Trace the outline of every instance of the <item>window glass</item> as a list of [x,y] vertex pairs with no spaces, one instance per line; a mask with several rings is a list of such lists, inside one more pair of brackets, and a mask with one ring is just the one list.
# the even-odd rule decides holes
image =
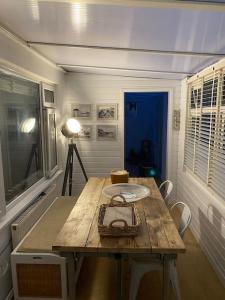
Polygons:
[[218,78],[214,78],[216,79],[211,79],[204,82],[203,85],[203,93],[202,106],[205,107],[215,106],[216,104],[217,96]]
[[44,89],[45,98],[45,102],[48,103],[54,103],[54,92],[50,90]]
[[192,89],[191,94],[191,108],[197,108],[197,107],[199,108],[200,107],[201,99],[201,90],[200,88],[198,89]]
[[50,133],[49,142],[49,150],[51,154],[50,159],[50,170],[52,170],[57,164],[57,160],[56,143],[56,130],[55,117],[55,113],[51,113],[50,115],[49,113],[49,129]]
[[17,196],[36,182],[43,177],[43,171],[41,133],[40,104],[39,84],[6,74],[0,72],[0,120],[2,160],[6,202],[7,204]]

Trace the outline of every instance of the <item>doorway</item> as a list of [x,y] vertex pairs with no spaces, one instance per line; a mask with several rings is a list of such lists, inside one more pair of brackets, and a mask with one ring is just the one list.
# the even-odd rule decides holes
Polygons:
[[166,179],[167,135],[168,100],[168,92],[124,92],[124,99],[125,114],[124,119],[124,135],[125,133],[124,142],[124,160],[125,169],[129,172],[131,177],[154,177],[158,183]]

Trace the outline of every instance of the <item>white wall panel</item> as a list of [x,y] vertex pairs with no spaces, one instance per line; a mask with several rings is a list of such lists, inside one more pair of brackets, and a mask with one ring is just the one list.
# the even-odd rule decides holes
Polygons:
[[182,83],[181,108],[181,129],[179,135],[178,169],[177,178],[177,200],[186,202],[190,206],[193,217],[191,225],[191,228],[201,246],[225,286],[225,206],[225,202],[214,192],[210,189],[189,171],[183,168],[184,150],[185,125],[186,109],[186,83],[185,79]]
[[[40,57],[41,56],[35,53],[19,41],[14,39],[4,31],[0,30],[0,67],[8,68],[13,71],[32,80],[50,82],[58,84],[57,90],[58,96],[57,116],[57,120],[61,119],[60,113],[61,109],[59,100],[62,99],[63,91],[63,79],[64,73],[45,59]],[[0,265],[5,264],[5,260],[10,260],[11,242],[10,223],[23,211],[23,203],[20,203],[19,207],[16,206],[3,217],[0,221]],[[0,299],[5,299],[12,286],[11,281],[10,272],[9,270],[3,278],[0,278]],[[59,150],[59,160],[61,156]]]
[[47,60],[42,56],[38,54],[35,54],[33,50],[26,46],[26,44],[21,42],[21,41],[14,38],[6,31],[0,28],[0,64],[5,65],[18,72],[23,71],[27,76],[32,77],[36,77],[36,79],[43,80],[55,83],[59,83],[63,75],[63,71],[62,71],[52,63]]
[[[164,80],[156,80],[132,78],[128,78],[113,76],[76,73],[66,74],[66,86],[64,98],[64,120],[71,114],[71,104],[75,102],[80,103],[92,103],[94,108],[93,111],[93,118],[90,120],[82,121],[83,124],[93,124],[94,127],[97,124],[118,124],[118,138],[116,142],[100,141],[96,141],[95,136],[95,130],[93,130],[93,139],[89,141],[78,141],[78,148],[88,176],[108,176],[112,169],[120,169],[124,168],[123,161],[123,124],[124,120],[123,113],[123,91],[141,91],[145,92],[158,91],[167,89],[172,91],[172,95],[173,108],[178,108],[180,99],[180,81]],[[95,113],[96,115],[95,106],[97,103],[118,103],[119,107],[118,116],[118,121],[107,122],[103,122],[96,120]],[[169,144],[172,145],[171,157],[169,159],[172,167],[170,176],[174,183],[176,183],[176,174],[177,152],[178,142],[177,144],[178,132],[172,130]],[[80,167],[78,165],[77,161],[75,161],[74,168],[74,186],[73,184],[74,193],[79,193],[83,187],[85,182],[82,176]],[[65,153],[67,150],[66,141],[64,140]],[[175,198],[176,192],[173,193]]]

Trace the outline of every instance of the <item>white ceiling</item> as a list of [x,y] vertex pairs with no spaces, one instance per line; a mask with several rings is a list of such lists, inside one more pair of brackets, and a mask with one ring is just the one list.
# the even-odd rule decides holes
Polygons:
[[[113,74],[135,74],[135,76],[160,76],[179,79],[184,78],[189,73],[195,73],[207,65],[216,61],[219,57],[207,55],[196,55],[197,52],[225,54],[225,10],[221,11],[197,10],[174,8],[131,7],[127,6],[85,4],[55,1],[21,0],[0,0],[0,23],[26,41],[45,43],[53,43],[52,45],[34,44],[33,47],[58,64],[69,65],[63,67],[68,70],[101,73],[110,73],[110,67]],[[144,49],[166,51],[175,51],[175,53],[151,53],[139,51],[123,51],[116,49],[117,47],[121,48]],[[68,45],[99,46],[105,48],[80,48],[68,47]],[[178,51],[190,52],[191,55],[176,53]],[[145,72],[129,70],[131,69],[145,70]],[[111,46],[115,49],[105,49]],[[63,44],[63,46],[59,46],[53,44]],[[124,71],[120,69],[129,69]]]

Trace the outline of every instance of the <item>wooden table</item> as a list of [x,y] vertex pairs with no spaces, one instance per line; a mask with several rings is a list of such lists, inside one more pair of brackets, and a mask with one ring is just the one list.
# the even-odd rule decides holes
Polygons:
[[98,231],[98,214],[100,205],[110,201],[102,193],[102,189],[107,185],[111,184],[110,178],[90,178],[62,229],[58,235],[56,240],[53,245],[53,249],[65,253],[73,253],[79,257],[82,257],[86,255],[113,256],[119,260],[119,271],[120,269],[121,257],[135,256],[142,257],[150,257],[154,254],[161,254],[163,258],[163,299],[168,299],[169,282],[168,271],[169,260],[176,258],[179,253],[185,252],[185,247],[183,242],[179,235],[178,231],[153,178],[130,178],[129,183],[143,184],[151,189],[151,196],[139,201],[135,204],[139,212],[141,220],[141,226],[139,235],[134,238],[110,238],[108,237],[100,238]]

